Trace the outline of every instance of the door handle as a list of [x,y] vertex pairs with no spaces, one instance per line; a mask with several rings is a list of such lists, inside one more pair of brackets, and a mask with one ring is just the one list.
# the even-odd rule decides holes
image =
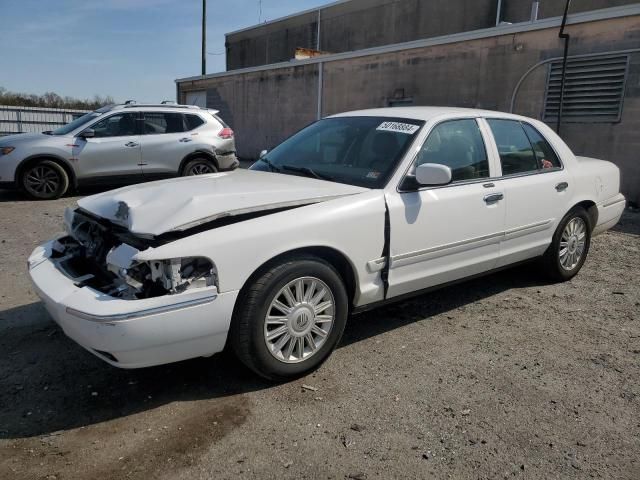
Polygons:
[[131,141],[125,144],[126,147],[134,148],[132,147],[137,147],[139,144],[135,142]]
[[497,202],[504,199],[504,194],[500,193],[493,193],[495,194],[490,194],[485,196],[484,199],[485,203],[489,204]]
[[558,184],[557,184],[555,188],[558,192],[562,192],[566,190],[569,186],[570,185],[566,182],[562,182]]
[[188,138],[184,137],[186,138],[182,138],[178,141],[185,143],[190,142],[193,140],[190,138]]

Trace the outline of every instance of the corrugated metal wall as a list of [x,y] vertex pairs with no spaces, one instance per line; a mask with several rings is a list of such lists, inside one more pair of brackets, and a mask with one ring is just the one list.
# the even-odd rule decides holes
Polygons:
[[8,106],[0,105],[0,135],[9,135],[19,133],[36,133],[55,129],[66,124],[88,112],[85,110],[78,110],[32,107]]

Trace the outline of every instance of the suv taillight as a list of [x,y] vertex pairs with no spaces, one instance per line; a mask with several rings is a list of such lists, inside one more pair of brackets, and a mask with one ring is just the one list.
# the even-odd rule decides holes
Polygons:
[[230,128],[226,127],[221,130],[218,134],[219,137],[223,139],[230,139],[234,137],[234,131]]

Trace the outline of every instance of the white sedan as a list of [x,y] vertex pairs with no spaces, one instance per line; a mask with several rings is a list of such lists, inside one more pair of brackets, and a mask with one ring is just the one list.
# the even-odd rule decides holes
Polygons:
[[215,354],[230,345],[244,364],[268,379],[283,380],[305,374],[325,361],[339,342],[349,315],[516,263],[538,259],[551,277],[561,282],[573,278],[584,264],[592,237],[617,224],[626,203],[619,191],[619,169],[609,162],[576,156],[547,125],[529,118],[482,110],[415,107],[348,112],[315,122],[261,157],[249,172],[244,170],[149,183],[86,197],[65,214],[65,234],[35,249],[28,262],[31,278],[48,311],[69,337],[108,363],[123,368],[145,367]]

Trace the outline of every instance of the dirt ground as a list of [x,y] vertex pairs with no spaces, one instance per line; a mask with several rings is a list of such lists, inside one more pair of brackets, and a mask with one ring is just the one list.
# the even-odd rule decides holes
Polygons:
[[615,230],[596,238],[584,269],[571,283],[546,284],[529,265],[516,268],[352,318],[339,348],[323,368],[307,378],[278,386],[260,381],[228,355],[127,372],[108,366],[69,340],[47,316],[29,285],[25,259],[35,245],[61,230],[63,208],[74,203],[73,197],[51,202],[31,202],[9,192],[0,192],[0,479],[147,479],[306,478],[310,479],[469,478],[640,478],[640,214],[628,212]]

